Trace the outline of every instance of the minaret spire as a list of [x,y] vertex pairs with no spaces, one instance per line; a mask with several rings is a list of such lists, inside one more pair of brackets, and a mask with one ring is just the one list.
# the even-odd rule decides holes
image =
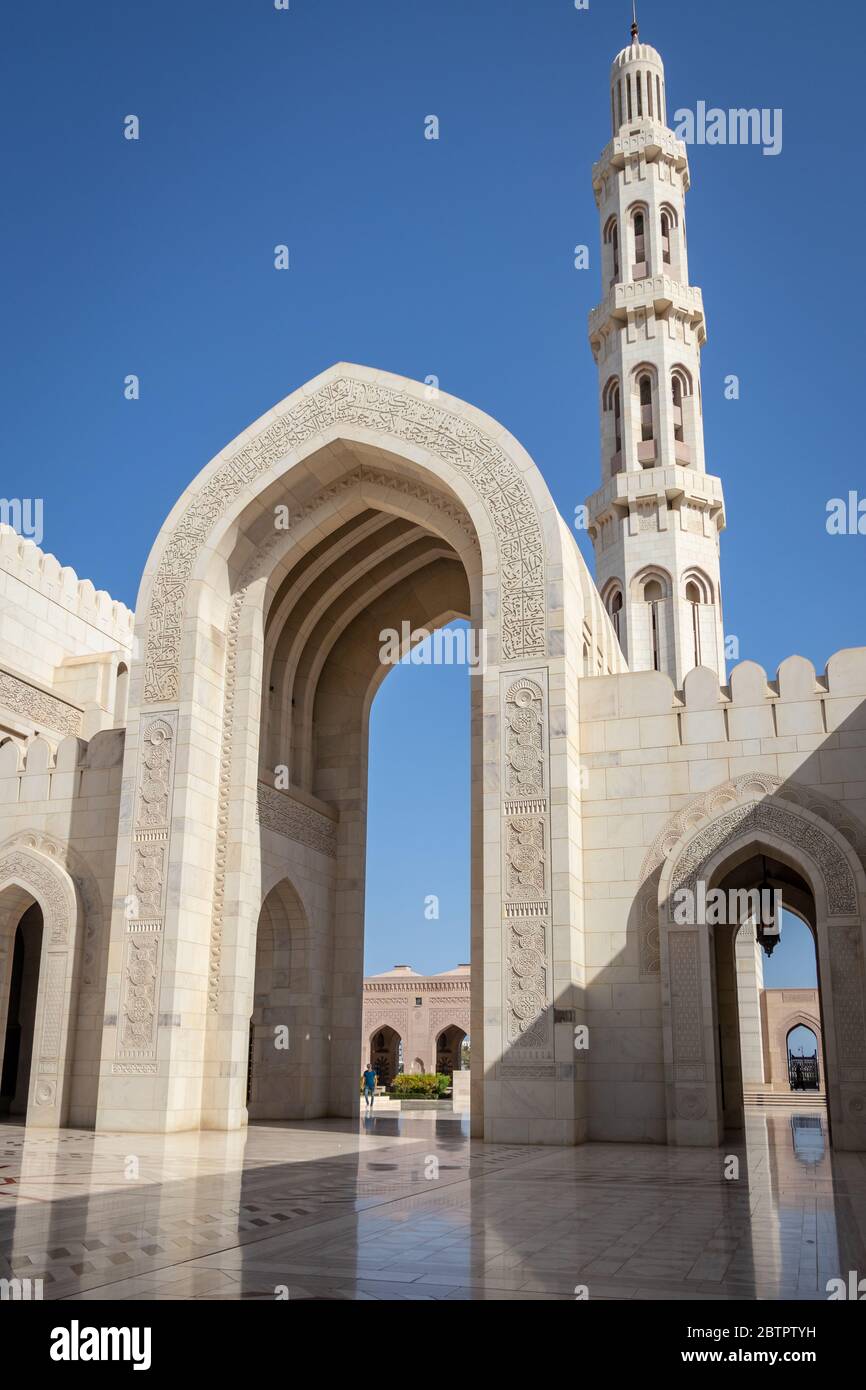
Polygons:
[[638,42],[639,32],[639,28],[636,15],[636,0],[633,0],[632,6],[633,12],[633,18],[630,32],[631,34],[631,40],[634,45]]
[[632,42],[613,59],[610,93],[612,135],[592,173],[601,231],[602,299],[590,316],[590,342],[598,369],[601,416],[601,487],[588,499],[589,533],[595,547],[597,584],[630,669],[663,671],[680,689],[688,672],[698,665],[712,669],[724,683],[725,657],[720,585],[719,535],[725,523],[721,481],[706,471],[700,386],[700,359],[706,331],[701,291],[690,283],[685,225],[689,173],[687,149],[668,126],[665,72],[660,53],[638,39],[636,8],[633,2]]

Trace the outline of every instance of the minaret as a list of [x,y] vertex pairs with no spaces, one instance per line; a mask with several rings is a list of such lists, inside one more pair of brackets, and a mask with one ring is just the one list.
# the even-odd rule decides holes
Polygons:
[[597,584],[631,670],[657,669],[670,675],[679,689],[687,672],[697,665],[709,666],[725,679],[719,564],[719,535],[725,524],[721,482],[705,469],[699,355],[707,337],[701,291],[689,284],[685,223],[685,195],[690,185],[686,148],[668,127],[664,67],[658,51],[640,41],[635,19],[629,45],[616,56],[611,71],[612,138],[593,169],[593,186],[601,224],[602,301],[589,315],[589,340],[598,369],[601,418],[601,488],[588,499],[589,531],[595,548]]

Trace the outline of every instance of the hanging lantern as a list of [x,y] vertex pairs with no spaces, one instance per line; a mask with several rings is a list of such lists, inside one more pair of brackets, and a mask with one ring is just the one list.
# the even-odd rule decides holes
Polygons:
[[759,889],[759,904],[756,936],[759,943],[769,959],[779,941],[781,934],[781,913],[776,891],[770,884],[767,869],[766,858],[762,856],[763,877]]

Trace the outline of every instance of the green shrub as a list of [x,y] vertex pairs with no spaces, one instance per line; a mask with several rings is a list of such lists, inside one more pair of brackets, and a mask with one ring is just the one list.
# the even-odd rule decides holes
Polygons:
[[440,1098],[451,1085],[451,1078],[442,1074],[402,1074],[396,1077],[391,1087],[392,1094],[397,1098]]

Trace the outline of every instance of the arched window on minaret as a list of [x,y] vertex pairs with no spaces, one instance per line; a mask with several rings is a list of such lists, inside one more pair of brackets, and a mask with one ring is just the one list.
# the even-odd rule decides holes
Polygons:
[[623,644],[624,633],[623,626],[623,608],[624,604],[622,589],[618,581],[613,581],[606,589],[604,593],[604,603],[616,635],[621,647]]
[[610,474],[614,475],[622,470],[622,424],[620,382],[615,376],[607,382],[602,395],[602,405],[605,416],[603,423],[603,434],[606,452],[610,460]]
[[636,75],[637,109],[638,118],[642,118],[643,114],[643,75],[639,70]]
[[683,442],[684,438],[682,404],[683,400],[682,379],[675,371],[672,376],[672,392],[674,427],[674,437],[676,442]]
[[668,204],[664,204],[660,211],[661,259],[663,267],[669,267],[669,271],[677,280],[682,280],[682,263],[680,255],[679,228],[679,220],[676,210]]
[[672,264],[671,251],[671,220],[670,213],[664,208],[661,213],[661,234],[662,260],[663,264],[670,266]]
[[640,598],[645,607],[646,616],[644,638],[647,644],[650,670],[664,671],[668,669],[667,653],[668,649],[670,584],[666,576],[660,571],[651,571],[643,575],[638,582]]
[[706,655],[708,665],[715,669],[716,659],[712,649],[715,627],[714,593],[712,583],[702,571],[693,568],[684,575],[683,580],[688,619],[688,638],[691,649],[689,653],[693,667],[702,666]]
[[626,79],[627,108],[628,120],[632,121],[633,117],[632,96],[631,76],[627,74]]
[[674,457],[676,462],[688,466],[694,465],[696,456],[696,427],[692,378],[687,369],[679,364],[671,370],[671,392],[673,411],[674,437]]
[[610,287],[620,279],[619,229],[617,216],[613,215],[608,220],[605,226],[603,238],[605,248],[610,248],[604,252],[608,283]]
[[637,452],[637,463],[643,467],[653,467],[656,461],[656,436],[654,390],[653,376],[648,368],[638,369],[636,377],[636,391],[638,399],[639,421],[639,440]]
[[647,259],[645,216],[642,209],[638,209],[633,213],[632,222],[634,249],[633,280],[641,279],[647,276]]

